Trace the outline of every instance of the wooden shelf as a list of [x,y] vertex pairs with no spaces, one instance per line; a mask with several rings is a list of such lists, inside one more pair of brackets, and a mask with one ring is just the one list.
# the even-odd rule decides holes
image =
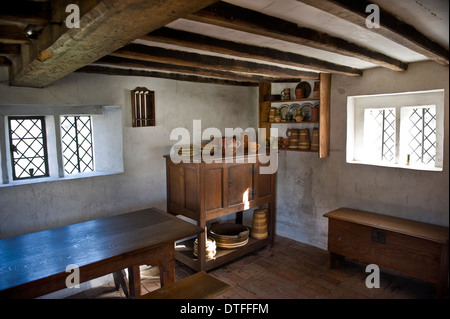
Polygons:
[[[312,124],[319,129],[319,151],[305,151],[308,152],[316,152],[319,158],[324,158],[330,156],[330,101],[331,79],[331,74],[321,73],[320,76],[320,86],[319,97],[315,97],[302,99],[280,100],[272,101],[264,101],[264,97],[272,93],[272,83],[259,83],[259,127],[265,129],[267,133],[274,124],[292,125],[297,124]],[[319,121],[315,122],[298,122],[294,121],[274,122],[269,121],[270,117],[269,115],[272,102],[273,103],[281,103],[304,102],[306,101],[319,101]],[[300,151],[298,150],[288,150],[291,151]]]
[[[229,249],[217,248],[217,252],[215,258],[206,260],[206,271],[210,270],[229,262],[235,259],[245,255],[255,250],[268,246],[271,242],[271,238],[269,237],[265,239],[256,239],[249,237],[249,240],[247,244],[243,246],[236,249]],[[194,244],[195,239],[190,239],[185,241],[178,244],[179,245],[184,245],[184,248],[176,248],[175,255],[176,259],[185,264],[191,268],[195,270],[200,271],[199,263],[197,257],[193,254],[193,250]]]
[[319,121],[304,121],[300,122],[294,121],[286,121],[276,122],[272,122],[268,121],[270,122],[266,122],[264,123],[277,124],[319,124]]
[[266,103],[287,103],[296,102],[313,101],[318,101],[319,99],[319,97],[315,97],[311,98],[296,99],[282,100],[275,100],[263,101]]
[[284,148],[280,148],[277,150],[282,151],[290,151],[299,152],[303,152],[318,153],[318,150],[314,151],[315,150],[302,150],[296,149]]

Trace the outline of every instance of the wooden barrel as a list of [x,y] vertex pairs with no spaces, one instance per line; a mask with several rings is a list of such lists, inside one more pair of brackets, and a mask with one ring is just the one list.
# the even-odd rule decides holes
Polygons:
[[318,106],[316,107],[312,107],[311,110],[311,116],[310,121],[313,122],[319,122],[320,110]]
[[300,129],[299,138],[298,150],[310,150],[311,144],[309,132],[309,129]]
[[276,108],[271,107],[269,113],[269,122],[275,122],[275,119],[274,119]]
[[268,237],[267,218],[267,209],[256,209],[253,214],[252,228],[251,233],[251,237],[257,239],[264,239]]
[[289,148],[293,149],[297,149],[299,144],[299,129],[287,129],[286,134],[288,136],[289,140]]
[[318,151],[319,149],[319,130],[318,128],[314,128],[312,133],[311,150],[312,151]]

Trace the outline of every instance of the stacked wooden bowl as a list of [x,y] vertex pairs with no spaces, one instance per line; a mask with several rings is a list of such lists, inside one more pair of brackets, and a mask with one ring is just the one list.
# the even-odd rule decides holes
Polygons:
[[289,140],[289,146],[287,146],[291,149],[295,149],[299,148],[299,129],[287,129],[286,134],[288,136]]
[[257,239],[264,239],[268,237],[267,218],[267,209],[256,209],[253,214],[253,220],[252,224],[251,237]]
[[319,149],[319,130],[318,128],[314,128],[312,133],[311,150],[312,151],[318,151]]
[[248,226],[232,223],[216,223],[211,225],[210,230],[209,228],[210,235],[216,242],[216,246],[221,248],[232,249],[238,248],[243,246],[247,244],[249,239],[249,234],[250,232]]
[[309,132],[309,129],[305,128],[307,129],[300,129],[299,138],[298,150],[310,150],[311,144]]

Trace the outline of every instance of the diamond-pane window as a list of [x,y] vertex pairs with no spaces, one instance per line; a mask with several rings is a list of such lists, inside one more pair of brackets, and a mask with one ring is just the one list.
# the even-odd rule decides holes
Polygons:
[[446,135],[445,128],[445,89],[423,91],[353,96],[347,97],[347,135],[346,158],[347,163],[354,163],[428,171],[442,171],[444,164],[444,139]]
[[61,119],[61,129],[64,163],[64,169],[67,174],[70,174],[93,171],[94,167],[92,140],[92,133],[91,116],[63,116]]
[[436,110],[434,106],[428,106],[424,107],[407,107],[407,133],[408,153],[410,156],[411,163],[430,164],[434,164],[436,153],[436,142],[437,138],[436,133]]
[[13,179],[16,180],[42,177],[49,176],[48,171],[48,163],[46,139],[45,128],[45,117],[9,117],[9,130]]
[[393,162],[395,159],[396,131],[396,117],[394,108],[390,108],[382,109],[377,108],[373,109],[366,109],[364,119],[364,143],[366,151],[370,161],[378,161]]

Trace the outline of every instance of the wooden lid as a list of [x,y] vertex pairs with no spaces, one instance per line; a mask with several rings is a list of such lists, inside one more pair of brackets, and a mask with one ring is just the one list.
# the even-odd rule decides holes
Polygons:
[[444,226],[435,225],[396,217],[373,213],[349,208],[340,208],[324,214],[324,217],[336,219],[355,223],[389,231],[395,232],[420,238],[443,244],[448,243],[449,232],[449,228]]

